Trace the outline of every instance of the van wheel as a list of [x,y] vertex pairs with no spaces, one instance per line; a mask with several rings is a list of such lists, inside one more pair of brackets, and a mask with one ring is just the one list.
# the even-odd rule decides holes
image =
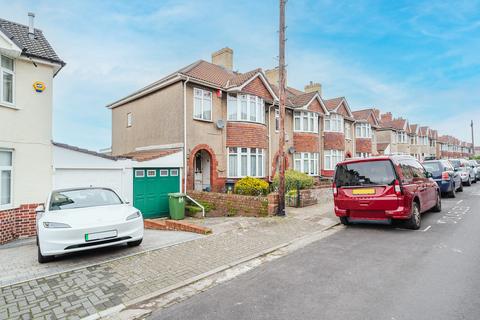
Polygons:
[[460,186],[457,191],[459,192],[463,192],[463,184],[461,183],[460,182]]
[[142,243],[143,239],[142,237],[142,239],[134,241],[128,242],[127,244],[129,247],[133,247],[138,246]]
[[421,224],[421,216],[419,206],[415,201],[412,205],[411,213],[411,217],[405,222],[407,228],[415,230],[417,230],[420,228]]
[[437,199],[436,204],[432,209],[433,212],[441,212],[442,207],[440,193],[437,193]]
[[340,219],[341,224],[346,225],[350,225],[350,222],[349,222],[347,217],[341,216],[343,217],[339,217]]
[[46,256],[42,255],[40,248],[40,246],[38,246],[37,249],[37,258],[39,263],[41,264],[50,262],[54,260],[54,256]]

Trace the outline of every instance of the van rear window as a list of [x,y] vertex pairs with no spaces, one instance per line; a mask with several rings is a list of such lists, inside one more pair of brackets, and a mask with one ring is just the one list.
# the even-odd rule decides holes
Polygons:
[[388,160],[378,160],[380,161],[361,162],[338,165],[335,174],[335,182],[337,187],[350,186],[384,185],[393,185],[396,178],[395,172],[391,162]]

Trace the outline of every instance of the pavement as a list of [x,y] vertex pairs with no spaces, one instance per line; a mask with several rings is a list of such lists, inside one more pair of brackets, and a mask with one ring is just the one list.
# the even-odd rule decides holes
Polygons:
[[[0,319],[78,319],[86,317],[96,319],[110,315],[123,309],[198,281],[205,277],[230,268],[238,264],[273,251],[296,240],[319,232],[329,224],[333,225],[337,223],[331,211],[331,202],[298,210],[292,210],[286,218],[273,217],[263,218],[215,218],[198,221],[213,228],[213,234],[209,236],[189,235],[197,238],[178,241],[173,245],[166,245],[160,248],[140,248],[138,252],[126,252],[125,248],[100,251],[89,251],[82,254],[64,257],[45,270],[32,260],[37,256],[31,250],[33,242],[3,247],[0,251],[2,258],[0,264],[6,271],[4,286],[0,287]],[[12,278],[13,267],[8,267],[10,258],[13,261],[20,260],[16,268],[18,275]],[[34,269],[33,274],[24,276],[22,268]],[[35,280],[21,281],[22,277],[35,277]],[[8,260],[3,259],[5,253],[9,254]],[[86,260],[86,265],[82,265],[82,260]]]
[[480,263],[480,184],[464,188],[464,193],[458,193],[455,199],[442,198],[443,210],[438,213],[427,213],[422,216],[422,228],[416,231],[407,230],[392,226],[376,225],[358,225],[339,227],[340,231],[285,256],[261,265],[250,271],[181,302],[157,309],[148,319],[333,319],[442,320],[469,319],[475,320],[480,318],[480,299],[478,293],[480,282],[478,271]]

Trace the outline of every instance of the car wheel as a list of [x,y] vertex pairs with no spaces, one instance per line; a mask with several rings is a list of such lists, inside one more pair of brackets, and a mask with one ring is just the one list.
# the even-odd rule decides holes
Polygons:
[[420,228],[421,224],[421,216],[419,206],[415,201],[412,205],[411,213],[411,217],[406,221],[406,227],[410,229],[417,230]]
[[463,192],[463,185],[461,182],[460,185],[458,189],[458,192]]
[[432,209],[433,212],[440,212],[442,208],[441,199],[440,195],[441,194],[437,193],[437,199],[436,204]]
[[346,225],[350,225],[350,222],[349,222],[347,217],[343,216],[338,218],[340,218],[340,220],[341,224]]
[[129,247],[133,247],[138,246],[142,243],[143,239],[142,237],[142,239],[134,241],[128,242],[127,244]]
[[466,186],[471,186],[472,184],[471,178],[469,176],[467,183],[466,181]]
[[451,198],[455,198],[456,196],[456,187],[454,183],[452,185],[452,189],[448,194],[449,197]]
[[54,256],[46,256],[42,255],[40,248],[40,246],[37,247],[38,257],[38,262],[41,264],[50,262],[54,260]]
[[472,181],[472,183],[477,183],[477,179],[475,177]]

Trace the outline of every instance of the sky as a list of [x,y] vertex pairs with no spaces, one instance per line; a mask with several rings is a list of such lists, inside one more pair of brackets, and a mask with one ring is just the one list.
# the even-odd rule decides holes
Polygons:
[[[406,118],[413,124],[427,125],[446,134],[470,141],[470,120],[475,121],[476,141],[480,142],[480,1],[436,1],[312,0],[291,0],[286,3],[287,35],[286,54],[288,85],[301,89],[310,81],[322,83],[323,98],[345,96],[352,110],[373,106]],[[93,0],[71,1],[22,1],[0,0],[0,17],[27,25],[29,11],[36,13],[35,26],[41,29],[58,54],[68,64],[55,78],[53,91],[54,100],[53,136],[56,141],[96,150],[111,146],[111,114],[106,105],[199,59],[210,61],[212,52],[226,46],[234,49],[234,69],[243,72],[259,67],[270,69],[278,65],[278,0],[246,1],[199,0],[111,1]]]

